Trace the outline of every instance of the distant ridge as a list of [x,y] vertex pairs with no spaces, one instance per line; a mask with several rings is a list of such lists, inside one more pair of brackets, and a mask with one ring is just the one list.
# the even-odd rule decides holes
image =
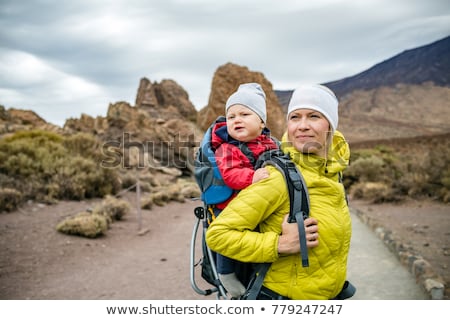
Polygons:
[[392,86],[399,83],[408,84],[421,84],[427,82],[431,82],[439,86],[450,86],[450,36],[445,38],[424,46],[405,51],[395,56],[376,65],[369,69],[354,76],[331,82],[325,83],[340,97],[341,97],[355,90],[362,89],[367,90],[377,88],[383,86]]
[[[375,65],[369,69],[358,74],[340,80],[324,83],[335,92],[339,100],[339,129],[353,146],[363,142],[372,141],[380,142],[395,139],[406,139],[424,136],[429,137],[450,132],[450,69],[450,36],[421,47],[405,51],[393,57]],[[285,114],[292,90],[275,91]]]
[[287,112],[287,107],[289,103],[290,99],[292,95],[293,90],[275,90],[275,92],[278,98],[280,104],[283,108],[284,112]]

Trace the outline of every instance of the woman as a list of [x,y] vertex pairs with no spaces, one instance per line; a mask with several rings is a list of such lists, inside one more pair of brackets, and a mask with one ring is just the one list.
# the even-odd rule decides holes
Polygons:
[[300,250],[297,223],[287,223],[287,215],[289,211],[289,198],[283,176],[277,169],[268,165],[269,177],[247,187],[234,198],[209,227],[206,236],[207,245],[214,251],[237,260],[260,263],[271,262],[271,266],[265,277],[260,299],[332,299],[337,297],[344,287],[346,278],[347,260],[351,235],[351,221],[344,188],[341,182],[342,171],[347,167],[350,155],[349,147],[341,133],[336,130],[338,123],[338,101],[333,92],[323,85],[301,86],[294,91],[288,107],[287,130],[282,140],[282,150],[289,154],[303,175],[307,185],[310,199],[310,217],[304,221],[309,257],[309,267],[302,267],[299,254]]

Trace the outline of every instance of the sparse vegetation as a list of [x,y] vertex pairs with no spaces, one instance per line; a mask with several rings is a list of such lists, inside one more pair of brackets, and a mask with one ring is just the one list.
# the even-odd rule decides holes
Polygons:
[[100,205],[96,206],[93,210],[93,214],[97,214],[102,215],[106,217],[110,223],[114,221],[122,220],[124,216],[130,213],[131,207],[128,201],[120,199],[118,199],[111,195],[107,195]]
[[104,234],[108,228],[108,222],[106,217],[102,215],[92,213],[87,211],[83,211],[72,217],[68,218],[57,225],[56,229],[60,232],[71,235],[76,235],[91,238],[95,238],[100,236]]
[[393,146],[381,145],[374,148],[370,148],[352,150],[351,164],[345,174],[344,182],[350,194],[356,198],[370,199],[373,203],[398,201],[406,197],[420,198],[426,197],[445,202],[450,202],[450,170],[448,166],[450,159],[450,142],[445,137],[434,137],[427,139],[423,138],[416,141],[410,141],[402,145],[398,144]]
[[17,209],[22,200],[22,195],[18,190],[10,188],[0,188],[0,208],[3,208],[4,211],[12,211],[16,209]]
[[[136,173],[130,170],[101,168],[100,142],[93,135],[80,133],[66,137],[52,132],[33,130],[17,132],[0,140],[0,211],[13,211],[26,201],[33,200],[52,204],[60,199],[74,200],[111,195],[123,188],[132,187],[137,181]],[[411,139],[406,143],[389,144],[385,143],[369,148],[352,148],[351,163],[344,176],[344,184],[353,197],[367,199],[375,203],[399,201],[406,197],[428,197],[445,202],[450,202],[450,170],[448,166],[450,159],[450,145],[446,136],[429,138]],[[165,185],[151,172],[141,172],[139,176],[141,191],[149,194],[141,207],[150,209],[154,205],[162,206],[171,201],[184,201],[184,198],[200,196],[199,191],[195,184],[187,184],[183,181],[165,180]]]
[[130,204],[126,201],[107,195],[102,202],[90,211],[84,211],[79,213],[74,216],[70,217],[59,223],[56,227],[57,231],[71,235],[77,235],[91,238],[95,238],[105,234],[111,223],[121,219],[130,212],[131,208]]
[[[65,137],[56,133],[39,130],[21,131],[0,140],[0,189],[20,190],[22,197],[15,197],[14,205],[17,206],[24,201],[35,200],[48,203],[52,203],[60,199],[77,200],[94,197],[100,197],[117,192],[120,188],[118,173],[114,170],[105,169],[100,166],[97,143],[93,136],[83,135],[76,135],[69,137]],[[12,207],[12,202],[7,203],[1,202],[0,212]]]

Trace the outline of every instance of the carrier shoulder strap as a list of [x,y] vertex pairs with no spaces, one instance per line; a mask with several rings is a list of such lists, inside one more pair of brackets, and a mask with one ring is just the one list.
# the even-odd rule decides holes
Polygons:
[[306,184],[301,174],[297,168],[294,162],[291,161],[290,157],[279,150],[271,150],[262,154],[259,158],[255,166],[256,167],[261,167],[270,164],[274,166],[281,171],[285,179],[288,189],[290,204],[290,209],[288,222],[292,223],[297,222],[300,240],[300,253],[303,267],[309,267],[308,255],[308,251],[306,243],[306,235],[303,221],[309,216],[309,199]]
[[[299,232],[300,244],[300,253],[303,267],[308,267],[309,265],[305,230],[303,220],[309,216],[309,199],[306,184],[301,174],[295,165],[291,160],[289,156],[283,153],[279,150],[271,150],[262,154],[258,159],[254,168],[262,167],[269,163],[281,171],[287,184],[290,201],[290,211],[288,221],[291,223],[297,223]],[[264,263],[258,265],[255,270],[256,277],[253,277],[253,281],[249,284],[248,289],[243,299],[250,300],[256,300],[259,294],[266,274],[270,267],[271,263]]]
[[[267,150],[265,151],[256,159],[253,153],[248,146],[246,142],[238,142],[236,145],[240,150],[248,159],[252,165],[255,169],[259,168],[261,164],[261,159],[265,159],[267,152],[273,151],[271,150]],[[270,137],[270,138],[279,148],[281,145],[280,141],[275,138],[271,136]]]
[[240,142],[236,145],[240,150],[248,159],[252,165],[253,166],[255,166],[256,162],[256,160],[253,153],[245,142]]

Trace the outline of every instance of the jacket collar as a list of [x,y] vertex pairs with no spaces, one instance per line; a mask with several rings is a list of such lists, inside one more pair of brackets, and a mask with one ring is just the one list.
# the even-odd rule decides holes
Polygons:
[[300,152],[294,148],[287,138],[287,133],[283,134],[281,148],[283,152],[289,154],[294,161],[302,167],[310,169],[316,168],[315,169],[326,174],[333,174],[342,171],[348,167],[350,156],[350,149],[348,144],[341,132],[335,131],[329,151],[327,159],[313,154],[309,154]]

